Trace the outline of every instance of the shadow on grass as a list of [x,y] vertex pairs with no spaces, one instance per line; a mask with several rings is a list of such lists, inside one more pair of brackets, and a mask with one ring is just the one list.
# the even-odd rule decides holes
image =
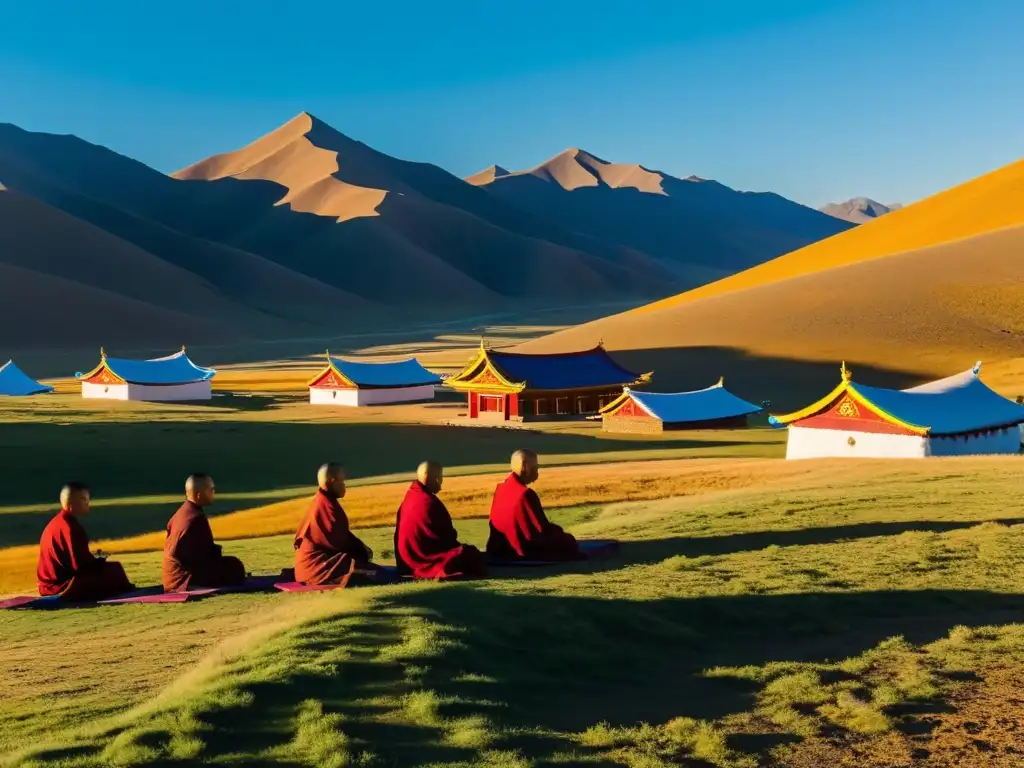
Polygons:
[[[758,685],[747,679],[704,676],[704,670],[717,666],[763,665],[771,661],[825,662],[856,656],[899,634],[918,644],[945,637],[954,626],[999,625],[1020,619],[1024,596],[978,591],[939,590],[696,597],[645,601],[495,593],[476,583],[437,588],[393,591],[381,597],[372,611],[341,615],[306,627],[288,648],[298,663],[276,680],[246,683],[244,674],[237,677],[246,705],[195,712],[202,719],[203,760],[234,754],[259,758],[292,745],[301,709],[314,699],[326,715],[337,716],[350,752],[372,751],[384,765],[485,764],[487,750],[516,750],[538,765],[625,764],[581,742],[577,734],[600,722],[627,728],[642,722],[661,724],[677,717],[712,719],[753,710]],[[760,753],[798,737],[785,733],[736,736],[733,746]]]
[[[5,423],[4,440],[0,442],[0,481],[6,505],[55,503],[61,485],[72,477],[90,482],[95,499],[149,496],[179,496],[186,474],[197,470],[213,473],[220,492],[265,491],[268,497],[249,504],[222,502],[212,510],[216,515],[274,500],[273,491],[313,485],[317,467],[328,459],[344,461],[351,477],[411,472],[424,457],[436,457],[449,466],[491,464],[507,466],[508,456],[522,444],[524,438],[513,431],[406,424],[368,423],[300,423],[237,421],[194,421],[47,423]],[[618,441],[601,439],[597,434],[538,433],[528,436],[531,447],[547,455],[616,454],[627,457],[632,451],[701,448],[712,454],[728,455],[744,444],[722,440]],[[177,505],[141,503],[98,509],[86,524],[92,539],[128,536],[162,529]],[[0,541],[5,547],[36,542],[50,512],[0,514]]]
[[881,522],[798,529],[786,531],[773,530],[701,537],[678,537],[622,542],[620,548],[611,556],[586,561],[562,563],[532,567],[502,567],[492,569],[491,577],[522,580],[541,579],[557,573],[574,572],[594,573],[620,569],[627,566],[655,564],[676,556],[695,558],[705,556],[721,556],[761,550],[771,547],[793,547],[840,543],[844,541],[879,537],[896,536],[909,532],[925,532],[940,533],[971,528],[984,523],[994,523],[1007,526],[1024,524],[1024,518],[1013,517],[955,521],[935,521],[921,520],[901,522]]

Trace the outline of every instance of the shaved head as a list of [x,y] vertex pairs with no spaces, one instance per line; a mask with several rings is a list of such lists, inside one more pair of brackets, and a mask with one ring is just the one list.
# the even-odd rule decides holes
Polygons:
[[213,479],[209,474],[201,472],[196,472],[191,474],[186,478],[185,487],[185,494],[187,499],[199,506],[205,506],[213,502],[215,495],[215,485]]
[[320,466],[317,473],[317,480],[319,489],[333,498],[341,498],[345,496],[346,492],[346,483],[347,476],[343,465],[337,462],[327,462]]
[[534,451],[526,449],[519,449],[512,454],[510,463],[512,472],[517,475],[522,482],[528,485],[536,481],[539,476],[539,461],[538,456]]
[[420,463],[417,469],[417,480],[430,491],[435,494],[440,491],[443,484],[443,466],[437,461],[427,460]]
[[62,488],[60,494],[60,502],[61,508],[77,516],[87,514],[90,508],[90,490],[88,485],[82,482],[72,481],[65,484]]
[[327,480],[344,475],[344,468],[339,462],[327,462],[320,466],[317,473],[317,480],[319,485],[323,486]]

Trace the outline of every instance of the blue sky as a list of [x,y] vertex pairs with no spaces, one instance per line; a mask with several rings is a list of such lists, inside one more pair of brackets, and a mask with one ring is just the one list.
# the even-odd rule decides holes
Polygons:
[[742,189],[773,190],[811,206],[860,194],[886,202],[918,199],[1024,156],[1024,4],[1017,0],[647,0],[640,2],[556,0],[460,0],[360,3],[325,0],[176,0],[172,2],[41,0],[6,4],[0,14],[0,120],[34,130],[76,134],[169,172],[215,152],[238,148],[306,109],[348,135],[401,158],[433,162],[463,177],[495,162],[511,169],[527,168],[570,146],[580,146],[605,159],[633,162],[681,176],[697,173]]

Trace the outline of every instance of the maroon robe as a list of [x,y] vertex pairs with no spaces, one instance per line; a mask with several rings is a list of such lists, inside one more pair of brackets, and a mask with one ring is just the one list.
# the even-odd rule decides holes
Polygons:
[[46,526],[41,537],[37,571],[38,592],[44,596],[59,595],[68,600],[99,600],[133,590],[134,586],[127,577],[121,563],[106,561],[90,553],[88,536],[78,519],[68,511],[62,509]]
[[199,587],[237,586],[245,582],[246,575],[244,565],[238,558],[223,555],[220,546],[215,544],[209,521],[202,508],[191,501],[186,501],[175,513],[168,523],[164,549],[162,579],[165,592],[184,591]]
[[395,555],[398,574],[423,579],[476,578],[486,576],[485,558],[475,546],[460,544],[450,515],[442,501],[418,481],[414,481],[409,488],[397,512],[395,538]]
[[496,559],[509,560],[521,559],[554,561],[583,559],[575,538],[547,519],[538,495],[520,480],[516,473],[511,473],[503,482],[497,485],[490,510],[490,532],[487,548],[488,556]]
[[346,514],[338,499],[328,494],[319,488],[296,534],[294,542],[295,554],[295,580],[308,585],[339,584],[346,587],[357,570],[374,570],[376,566],[369,562],[369,551],[365,544],[351,532]]

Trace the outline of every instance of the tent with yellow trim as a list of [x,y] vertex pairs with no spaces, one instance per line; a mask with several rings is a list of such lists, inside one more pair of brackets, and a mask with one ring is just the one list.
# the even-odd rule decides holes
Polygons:
[[332,357],[328,350],[326,367],[309,381],[310,403],[324,405],[363,406],[402,402],[420,402],[433,400],[436,386],[442,383],[440,376],[426,369],[414,358],[395,361],[355,361]]
[[214,369],[197,366],[187,355],[183,345],[179,352],[164,357],[142,360],[108,357],[102,347],[100,351],[100,363],[88,373],[75,375],[82,381],[82,397],[93,398],[140,401],[191,401],[210,400],[212,396],[212,380],[216,373]]
[[816,402],[796,412],[771,417],[774,424],[788,427],[787,458],[852,457],[897,458],[1018,453],[1021,449],[1021,426],[1024,422],[1024,406],[999,395],[980,381],[980,361],[973,369],[933,382],[904,390],[885,389],[854,383],[844,363],[841,383],[831,392]]
[[620,396],[623,387],[647,382],[652,374],[637,374],[622,367],[610,356],[601,344],[591,349],[562,353],[528,354],[488,349],[481,340],[480,350],[463,370],[447,379],[445,385],[457,391],[467,393],[468,418],[503,422],[577,417],[597,413],[600,409]]

